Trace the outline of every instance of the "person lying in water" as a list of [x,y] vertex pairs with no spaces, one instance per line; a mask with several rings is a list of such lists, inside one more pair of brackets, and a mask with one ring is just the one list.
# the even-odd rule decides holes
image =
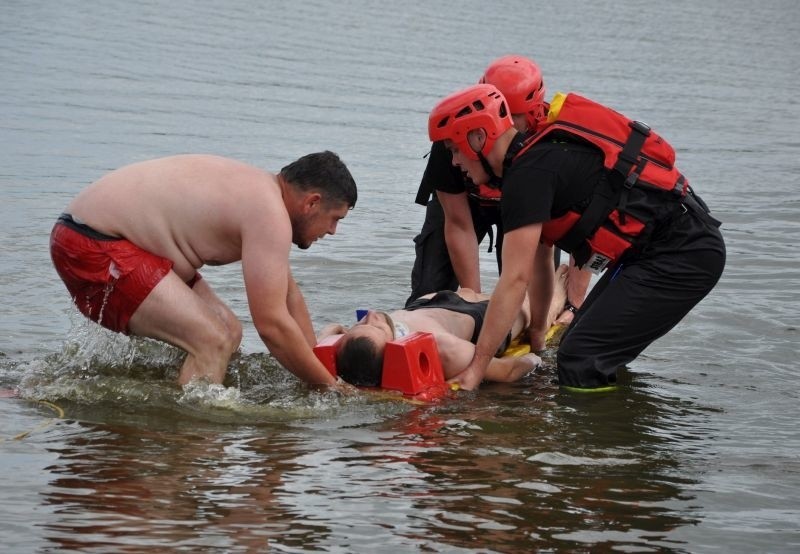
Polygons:
[[[446,380],[455,376],[469,364],[474,353],[475,344],[483,323],[490,295],[477,293],[471,289],[462,288],[455,292],[447,290],[423,296],[409,304],[406,308],[389,313],[371,310],[357,323],[348,329],[340,324],[329,324],[320,331],[318,341],[330,335],[345,334],[336,347],[336,365],[338,375],[348,383],[359,386],[379,386],[382,378],[383,360],[386,343],[416,332],[429,332],[434,335]],[[512,339],[527,329],[530,322],[530,308],[526,299],[516,317],[503,345],[490,363],[484,379],[503,383],[516,381],[541,364],[541,358],[533,353],[517,357],[500,357]],[[563,309],[566,298],[567,265],[562,265],[556,271],[556,285],[548,316],[551,325]]]

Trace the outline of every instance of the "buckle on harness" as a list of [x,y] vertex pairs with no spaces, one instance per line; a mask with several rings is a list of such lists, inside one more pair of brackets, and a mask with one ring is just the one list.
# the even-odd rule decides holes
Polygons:
[[614,168],[623,175],[626,175],[628,170],[637,165],[636,171],[627,175],[624,183],[627,188],[631,188],[638,178],[646,161],[644,158],[640,158],[642,148],[651,131],[649,126],[639,121],[630,121],[628,125],[632,130],[619,154]]
[[648,137],[652,129],[648,125],[640,121],[634,121],[629,122],[629,126],[634,130]]

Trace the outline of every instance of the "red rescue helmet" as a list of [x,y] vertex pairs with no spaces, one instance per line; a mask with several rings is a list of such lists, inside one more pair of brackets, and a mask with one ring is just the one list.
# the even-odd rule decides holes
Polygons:
[[514,126],[504,97],[495,86],[488,84],[477,84],[449,95],[435,106],[429,115],[429,137],[431,141],[451,140],[469,159],[478,160],[478,154],[469,146],[467,138],[469,131],[483,129],[487,136],[481,152],[484,156],[488,155],[499,136]]
[[492,84],[503,94],[507,101],[509,110],[513,114],[528,114],[528,125],[534,128],[544,119],[546,113],[545,98],[545,89],[540,68],[536,63],[529,59],[518,55],[508,55],[497,59],[489,64],[479,82]]

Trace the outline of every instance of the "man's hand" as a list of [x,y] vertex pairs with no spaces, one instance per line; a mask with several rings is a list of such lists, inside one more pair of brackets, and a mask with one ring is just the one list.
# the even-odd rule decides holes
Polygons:
[[572,321],[574,317],[574,312],[568,309],[564,309],[555,320],[554,324],[560,324],[569,325]]
[[481,371],[473,359],[473,361],[462,372],[447,381],[451,385],[456,384],[460,389],[473,390],[478,388],[483,378],[484,371]]
[[332,323],[323,327],[317,335],[317,342],[328,336],[340,334],[344,334],[347,330],[342,324],[338,323]]

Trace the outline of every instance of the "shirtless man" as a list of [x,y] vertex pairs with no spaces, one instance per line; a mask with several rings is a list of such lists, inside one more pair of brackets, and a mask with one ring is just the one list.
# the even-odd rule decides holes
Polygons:
[[[371,310],[349,330],[340,324],[330,324],[321,330],[319,339],[336,334],[346,334],[337,344],[336,362],[337,372],[345,381],[358,386],[378,386],[381,381],[385,343],[418,331],[433,333],[446,379],[450,379],[467,367],[474,354],[476,341],[480,333],[490,296],[462,288],[455,292],[447,290],[422,296],[402,309],[389,313]],[[541,363],[541,359],[533,353],[518,357],[494,357],[489,364],[485,379],[490,381],[511,382],[518,380]],[[555,288],[548,316],[550,323],[554,323],[561,312],[566,298],[568,266],[562,265],[555,272]],[[530,323],[530,306],[524,302],[499,353],[503,352],[511,340],[527,329]]]
[[273,174],[234,160],[208,155],[181,155],[136,163],[111,172],[81,192],[60,216],[52,231],[50,245],[53,262],[79,310],[87,317],[113,331],[161,340],[188,352],[177,379],[182,385],[197,377],[221,384],[231,355],[238,349],[242,335],[241,323],[197,271],[204,265],[222,265],[240,261],[250,312],[257,331],[272,355],[296,376],[307,383],[330,384],[336,382],[313,353],[314,331],[305,301],[292,275],[288,259],[292,242],[303,250],[327,234],[334,235],[338,223],[356,203],[357,189],[350,172],[336,154],[328,151],[306,155]]

